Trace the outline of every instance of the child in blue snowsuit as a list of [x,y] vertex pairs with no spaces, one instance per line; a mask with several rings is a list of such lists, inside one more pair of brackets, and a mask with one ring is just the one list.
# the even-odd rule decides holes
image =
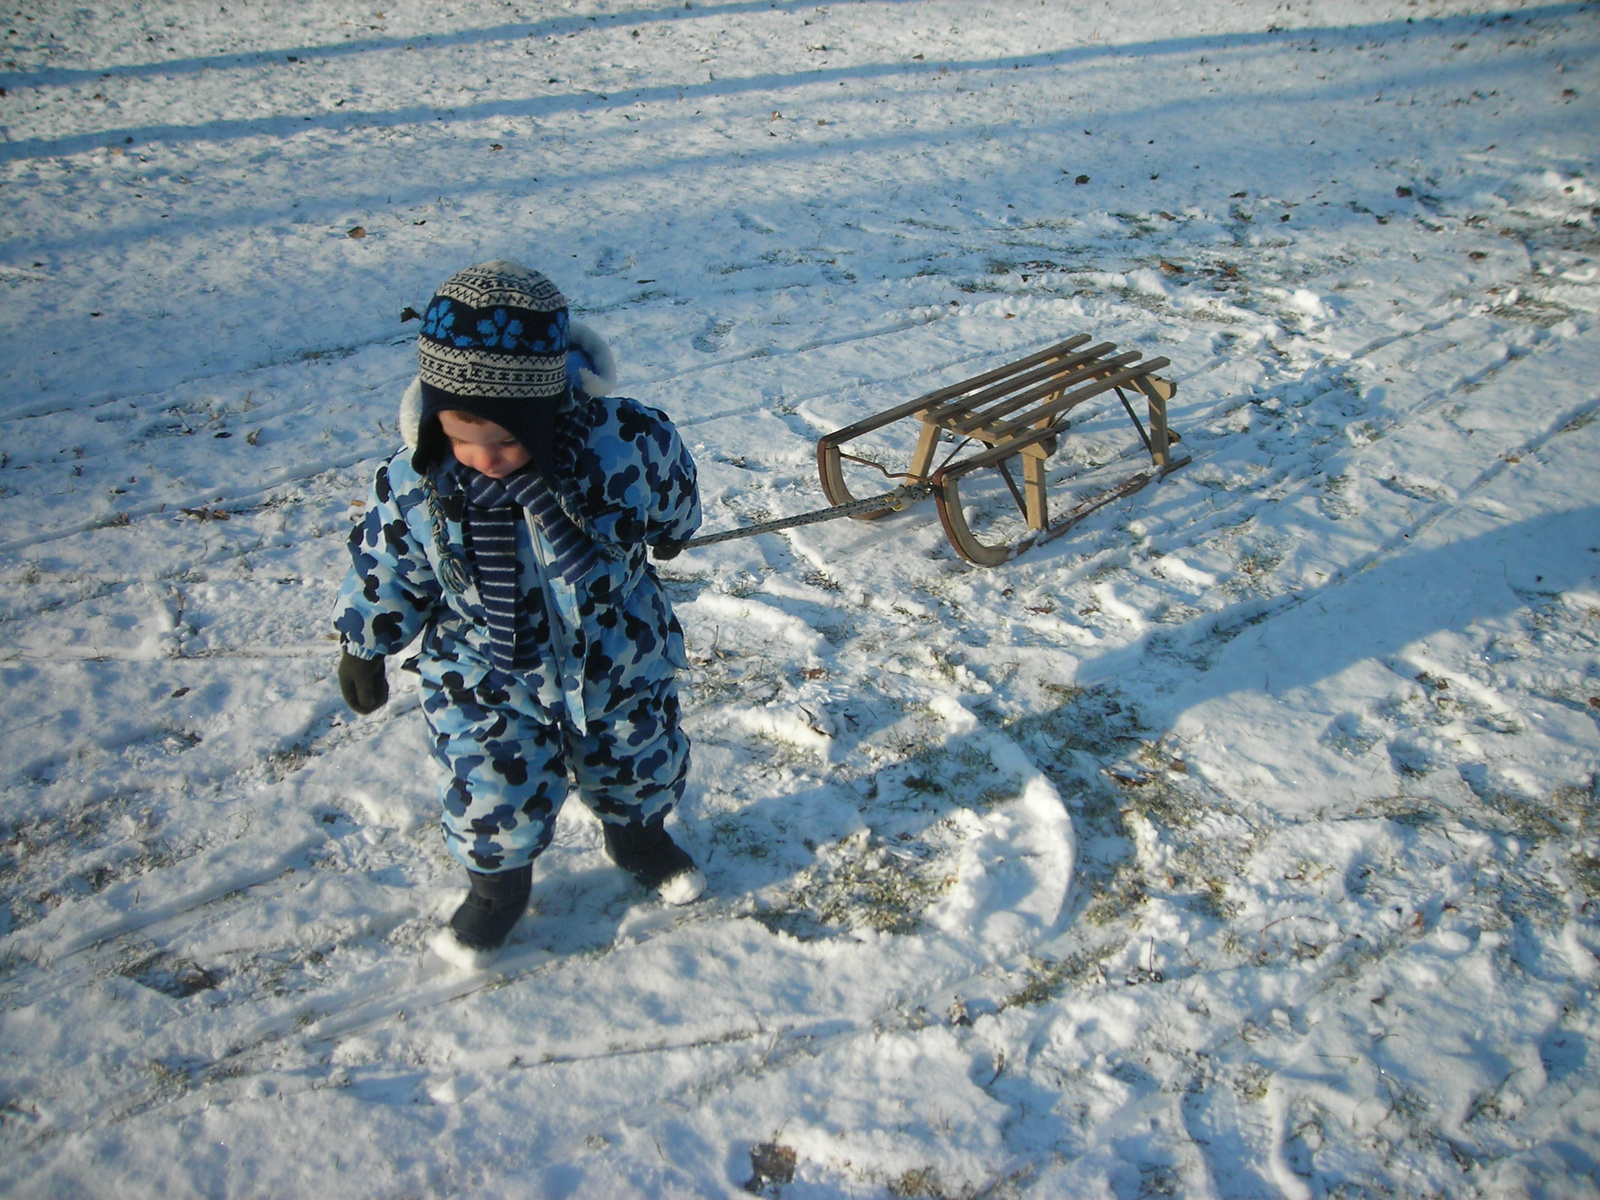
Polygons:
[[388,699],[384,660],[419,637],[423,710],[442,772],[440,789],[447,846],[469,871],[470,893],[450,921],[450,937],[467,952],[492,951],[504,941],[527,905],[533,859],[550,844],[570,769],[583,799],[601,820],[608,856],[671,903],[698,897],[705,880],[662,823],[683,794],[690,756],[673,676],[685,661],[682,632],[645,553],[669,558],[701,520],[694,464],[666,415],[631,400],[606,396],[615,375],[609,351],[596,335],[569,320],[565,298],[542,273],[499,260],[452,275],[429,304],[419,339],[419,375],[401,402],[406,447],[378,469],[366,514],[350,535],[352,566],[340,592],[335,624],[341,638],[340,690],[358,714],[373,711]]

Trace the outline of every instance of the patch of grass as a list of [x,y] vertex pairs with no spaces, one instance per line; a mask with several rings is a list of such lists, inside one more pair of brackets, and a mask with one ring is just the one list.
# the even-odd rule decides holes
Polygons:
[[709,823],[709,840],[714,844],[731,853],[759,861],[767,859],[774,853],[773,848],[765,838],[751,836],[747,821],[736,815],[716,818]]
[[1140,1166],[1140,1186],[1137,1194],[1140,1198],[1161,1196],[1168,1197],[1182,1194],[1182,1178],[1176,1169],[1169,1165],[1148,1163]]
[[1047,680],[1040,680],[1037,685],[1040,690],[1060,704],[1065,705],[1075,702],[1086,693],[1083,687],[1075,685],[1066,685]]
[[[198,847],[175,851],[159,837],[149,837],[157,821],[149,809],[134,811],[126,797],[118,795],[91,803],[78,803],[62,811],[48,812],[0,827],[0,914],[0,927],[7,932],[29,925],[72,895],[96,894],[113,884],[186,857]],[[48,779],[34,780],[38,787],[48,786]]]
[[750,655],[721,649],[714,643],[707,649],[692,647],[691,666],[687,673],[685,693],[693,707],[703,708],[724,700],[737,699],[743,704],[754,705],[765,704],[781,694],[785,685],[780,673],[782,665],[763,655]]
[[1283,553],[1275,547],[1259,546],[1245,551],[1236,561],[1235,566],[1239,577],[1225,582],[1224,589],[1236,594],[1259,593],[1266,590],[1269,577],[1274,573],[1283,560]]
[[1270,1088],[1271,1072],[1257,1063],[1245,1063],[1235,1073],[1231,1082],[1236,1096],[1245,1103],[1257,1103],[1265,1099]]
[[892,933],[911,933],[921,928],[921,913],[957,880],[937,856],[920,862],[914,854],[894,848],[863,832],[832,846],[819,848],[816,864],[800,873],[782,902],[759,910],[754,917],[767,926],[807,940],[834,931],[863,928]]
[[1025,974],[1025,982],[1000,1001],[1000,1009],[1037,1006],[1053,1000],[1071,987],[1103,984],[1106,978],[1102,960],[1115,949],[1094,956],[1084,953],[1072,953],[1059,960],[1039,957],[1030,958]]
[[152,1079],[157,1097],[164,1102],[183,1096],[190,1091],[194,1082],[194,1071],[191,1065],[180,1060],[168,1061],[160,1059],[151,1059],[145,1065],[145,1069]]
[[222,978],[221,973],[203,968],[190,960],[162,953],[158,953],[121,966],[117,973],[150,989],[177,999],[182,999],[217,987]]
[[1541,799],[1512,793],[1470,777],[1468,781],[1490,828],[1500,828],[1535,843],[1600,835],[1600,801],[1596,794],[1596,780],[1592,778],[1588,785],[1565,785],[1557,787],[1547,798]]
[[1192,903],[1195,911],[1218,921],[1230,921],[1244,909],[1242,905],[1228,898],[1228,883],[1226,879],[1218,877],[1204,879],[1202,889],[1196,896]]
[[1577,887],[1590,902],[1600,900],[1600,858],[1591,853],[1579,850],[1574,852],[1569,860],[1568,868]]
[[909,1170],[888,1182],[887,1189],[890,1195],[897,1198],[927,1198],[931,1200],[945,1200],[947,1195],[936,1168],[931,1165]]
[[1090,882],[1091,898],[1083,913],[1083,918],[1092,925],[1103,926],[1122,920],[1134,918],[1149,898],[1143,869],[1134,863],[1125,862],[1118,865],[1109,880]]
[[842,585],[826,572],[819,569],[810,571],[802,576],[804,582],[827,592],[836,593],[842,591]]

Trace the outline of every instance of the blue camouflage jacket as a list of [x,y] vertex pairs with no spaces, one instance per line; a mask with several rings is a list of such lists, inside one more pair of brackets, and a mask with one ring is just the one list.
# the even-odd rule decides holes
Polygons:
[[[694,463],[666,415],[628,398],[585,399],[573,418],[581,445],[561,490],[565,502],[603,552],[576,581],[543,568],[553,557],[548,540],[531,513],[518,529],[519,590],[541,653],[537,664],[519,674],[549,712],[564,712],[580,730],[638,687],[665,679],[686,662],[681,628],[647,558],[646,546],[689,539],[701,521]],[[352,566],[340,590],[335,624],[346,652],[366,659],[398,653],[420,634],[424,667],[448,664],[463,686],[473,689],[492,668],[487,614],[470,570],[462,577],[444,564],[447,557],[465,557],[462,520],[466,497],[454,471],[441,464],[420,475],[407,448],[378,467],[366,512],[349,535]]]

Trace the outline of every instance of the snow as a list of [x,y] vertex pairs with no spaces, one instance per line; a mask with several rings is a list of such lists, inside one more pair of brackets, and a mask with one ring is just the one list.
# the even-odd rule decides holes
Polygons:
[[[1595,5],[1438,0],[627,3],[40,3],[8,9],[0,79],[0,631],[0,1191],[20,1196],[693,1197],[1424,1196],[1600,1196],[1600,364]],[[392,449],[417,326],[400,318],[456,268],[503,255],[546,269],[618,354],[620,391],[671,412],[699,461],[708,533],[819,508],[818,436],[1081,331],[1169,358],[1186,467],[997,569],[969,567],[947,545],[929,500],[877,521],[819,523],[689,551],[660,568],[688,633],[692,787],[672,827],[706,871],[705,899],[669,909],[608,865],[595,821],[574,802],[535,871],[533,909],[492,964],[447,964],[428,948],[464,883],[443,850],[413,678],[391,663],[391,704],[358,720],[339,703],[329,612],[371,471]],[[1110,407],[1076,421],[1051,466],[1057,508],[1134,469],[1133,434]],[[899,470],[916,432],[905,422],[862,439],[862,451]],[[1002,488],[973,493],[1003,531]]]

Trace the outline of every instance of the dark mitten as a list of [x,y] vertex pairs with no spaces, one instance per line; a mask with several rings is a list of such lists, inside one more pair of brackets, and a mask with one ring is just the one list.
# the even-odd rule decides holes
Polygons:
[[342,651],[338,674],[341,692],[345,701],[356,713],[364,715],[375,711],[386,703],[388,696],[388,687],[385,674],[385,663],[382,657],[366,659]]
[[652,547],[652,558],[657,561],[664,561],[674,558],[683,550],[687,543],[683,541],[665,541]]

